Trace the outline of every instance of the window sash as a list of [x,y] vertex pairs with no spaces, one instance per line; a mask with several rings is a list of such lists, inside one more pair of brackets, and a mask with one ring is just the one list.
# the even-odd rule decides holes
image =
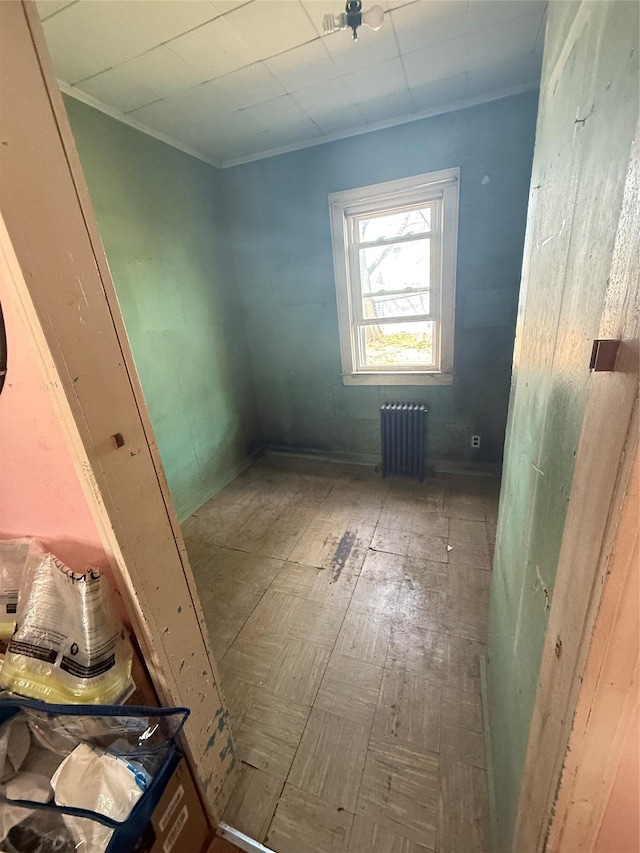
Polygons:
[[[387,321],[410,322],[423,318],[433,321],[439,329],[441,310],[440,301],[441,293],[442,214],[442,199],[432,200],[431,230],[429,234],[411,235],[411,241],[428,239],[430,243],[430,263],[429,288],[418,288],[422,292],[428,290],[430,294],[430,311],[429,315],[417,314],[389,315],[382,318],[368,318],[363,316],[363,304],[365,298],[371,298],[371,294],[364,295],[362,291],[362,273],[360,263],[360,250],[362,246],[355,241],[355,236],[358,232],[358,217],[345,213],[345,228],[348,248],[347,273],[351,291],[350,317],[353,330],[360,325],[379,325]],[[381,215],[390,212],[395,212],[396,208],[379,207],[377,209]],[[360,350],[358,346],[355,350],[358,355],[356,369],[361,368]],[[434,333],[439,345],[440,335],[439,331]],[[424,204],[414,205],[410,209],[427,206]],[[407,295],[411,295],[411,291],[404,291]],[[440,353],[434,346],[434,352]],[[396,239],[389,242],[400,242]]]
[[[459,168],[454,168],[334,193],[329,198],[343,375],[345,384],[451,384],[453,380],[453,355],[459,191]],[[430,314],[407,314],[372,318],[364,317],[363,298],[391,295],[393,291],[362,293],[359,264],[354,263],[354,254],[363,248],[385,246],[389,243],[410,242],[420,239],[431,239]],[[370,325],[390,326],[395,323],[433,322],[433,365],[367,365],[362,355],[360,340]],[[432,216],[429,230],[397,237],[384,237],[379,240],[359,241],[359,228],[354,228],[353,219],[371,218],[429,206],[439,208],[437,214]],[[428,288],[419,287],[400,290],[397,297],[423,292]]]

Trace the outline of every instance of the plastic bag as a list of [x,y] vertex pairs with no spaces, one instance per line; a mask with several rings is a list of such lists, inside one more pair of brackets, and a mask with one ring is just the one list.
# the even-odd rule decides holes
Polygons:
[[27,561],[22,577],[17,612],[17,628],[8,646],[0,676],[0,686],[14,693],[55,703],[85,703],[108,704],[119,698],[127,686],[131,675],[132,648],[124,628],[114,611],[108,582],[98,569],[90,568],[84,573],[75,573],[51,554],[46,554],[36,561]]
[[25,571],[29,565],[37,562],[44,555],[44,551],[35,539],[22,538],[24,539],[6,540],[0,541],[0,639],[10,639],[14,633],[20,585]]
[[[10,750],[19,766],[11,769],[12,774],[0,787],[0,851],[8,853],[43,853],[81,851],[85,853],[120,853],[133,847],[147,823],[177,762],[176,738],[189,712],[185,708],[155,709],[132,706],[51,706],[35,701],[8,698],[0,701],[0,743],[4,742],[8,752],[12,743],[6,736],[7,731],[19,732],[20,744]],[[29,751],[24,755],[23,732],[25,726],[29,734]]]

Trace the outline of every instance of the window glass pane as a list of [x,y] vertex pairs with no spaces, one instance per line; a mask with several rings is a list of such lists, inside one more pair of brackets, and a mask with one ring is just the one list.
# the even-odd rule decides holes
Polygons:
[[367,319],[378,318],[424,315],[430,313],[430,293],[427,289],[415,293],[367,297],[363,298],[363,317]]
[[431,227],[431,206],[425,206],[417,209],[396,213],[390,213],[358,219],[359,242],[369,242],[378,240],[382,238],[390,238],[412,234],[419,234],[428,232]]
[[430,286],[430,239],[426,238],[407,243],[391,244],[381,247],[371,247],[359,250],[359,255],[361,282],[361,291],[363,295],[374,293],[382,295],[382,291],[401,291],[409,288],[413,290],[428,290]]
[[364,360],[361,367],[431,367],[434,362],[434,321],[422,322],[382,324],[360,328],[361,343]]

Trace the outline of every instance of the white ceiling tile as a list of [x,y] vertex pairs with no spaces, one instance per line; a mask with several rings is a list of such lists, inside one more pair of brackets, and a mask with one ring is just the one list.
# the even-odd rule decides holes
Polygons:
[[533,53],[544,12],[542,9],[517,18],[495,27],[470,34],[467,43],[467,61],[468,69],[486,68],[495,63],[508,61],[520,58],[524,61]]
[[547,0],[469,0],[469,31],[472,32],[486,29],[501,25],[521,16],[532,13],[538,13],[541,17],[547,5]]
[[223,15],[241,6],[245,5],[253,0],[208,0],[209,4],[215,8],[216,15]]
[[339,75],[338,69],[328,53],[321,38],[312,42],[305,44],[265,61],[265,64],[288,92],[295,92],[314,84],[334,79]]
[[372,66],[399,56],[396,40],[390,20],[386,19],[379,31],[373,31],[365,27],[360,28],[357,41],[353,40],[348,31],[340,31],[324,37],[323,41],[326,48],[341,73],[348,73]]
[[40,20],[43,20],[59,11],[66,6],[70,4],[74,0],[36,0],[36,4]]
[[419,2],[404,6],[391,12],[392,19],[400,52],[406,54],[440,44],[451,39],[465,35],[468,30],[468,0],[422,0]]
[[128,116],[157,129],[169,135],[180,135],[183,127],[194,125],[209,120],[218,113],[224,111],[223,104],[227,102],[221,95],[215,83],[210,81],[186,91],[177,93],[156,103],[131,111]]
[[161,2],[150,2],[150,0],[126,0],[126,15],[128,19],[157,38],[159,42],[165,42],[207,22],[221,14],[216,10],[212,4],[203,0],[161,0]]
[[373,123],[390,120],[397,117],[411,114],[414,110],[412,99],[408,91],[401,93],[397,93],[390,96],[378,97],[372,100],[359,104],[359,108],[367,123]]
[[232,29],[224,18],[218,18],[169,42],[168,47],[190,65],[206,74],[210,80],[251,64],[257,59],[251,51]]
[[417,111],[426,111],[462,100],[467,94],[466,89],[467,73],[462,73],[423,85],[410,90]]
[[262,131],[262,127],[244,110],[231,113],[221,112],[213,117],[185,129],[183,134],[188,143],[197,147],[207,147],[214,140],[229,142],[235,140],[240,141],[243,137],[252,136]]
[[472,97],[489,97],[514,86],[528,86],[533,88],[539,85],[541,69],[541,59],[539,55],[534,54],[528,57],[519,57],[502,61],[483,68],[472,70],[467,75],[467,96]]
[[328,83],[323,83],[308,87],[292,95],[297,102],[310,116],[314,112],[331,110],[355,105],[352,93],[342,78]]
[[240,39],[244,41],[258,59],[265,59],[317,38],[317,33],[299,1],[295,0],[257,0],[255,2],[239,8],[229,13],[225,18]]
[[423,50],[417,51],[403,57],[403,62],[408,83],[410,90],[463,72],[467,69],[467,37],[463,36]]
[[314,125],[304,111],[289,94],[249,107],[245,110],[257,123],[261,128],[273,131],[277,129],[281,134],[283,130],[298,128],[302,130],[306,129],[310,131],[314,129]]
[[355,72],[342,78],[345,84],[352,93],[354,103],[364,103],[378,98],[407,92],[407,86],[403,69],[400,59],[392,59],[361,71]]
[[286,93],[284,89],[263,64],[258,63],[216,80],[216,85],[220,93],[223,107],[230,109],[240,109],[273,99]]
[[309,116],[324,134],[329,134],[347,131],[353,129],[364,126],[366,122],[357,105],[345,107],[327,107],[313,106],[308,112]]
[[142,55],[91,78],[82,84],[82,90],[90,94],[99,100],[125,112],[168,96],[175,92],[195,86],[202,81],[201,75],[165,46],[159,46]]
[[125,12],[126,0],[87,0],[71,4],[43,22],[43,27],[57,73],[67,83],[76,83],[83,79],[141,54],[158,44],[158,39],[127,20]]

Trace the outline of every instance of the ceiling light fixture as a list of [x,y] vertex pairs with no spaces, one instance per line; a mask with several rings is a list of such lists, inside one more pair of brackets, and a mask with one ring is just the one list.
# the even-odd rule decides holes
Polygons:
[[353,33],[353,39],[357,41],[358,35],[357,30],[361,23],[376,31],[381,27],[384,20],[384,10],[378,5],[373,6],[363,13],[361,0],[347,0],[344,12],[336,16],[329,14],[324,16],[323,24],[325,36],[337,31],[351,28]]

